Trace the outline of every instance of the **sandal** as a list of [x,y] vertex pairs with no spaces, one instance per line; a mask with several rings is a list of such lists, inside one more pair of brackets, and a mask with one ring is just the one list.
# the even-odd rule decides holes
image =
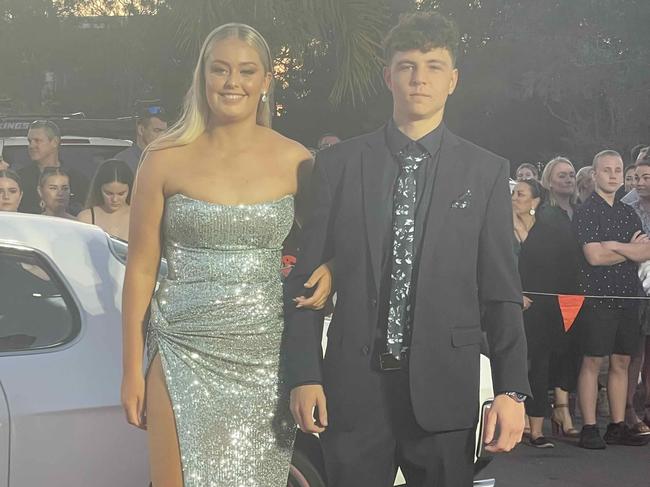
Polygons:
[[576,438],[580,436],[580,432],[574,427],[569,428],[565,430],[564,423],[557,410],[561,408],[569,408],[568,404],[553,404],[553,410],[550,420],[551,418],[552,431],[554,436],[563,436],[571,438]]
[[640,421],[629,427],[629,430],[633,435],[638,436],[645,436],[650,435],[650,426],[648,426],[644,421]]

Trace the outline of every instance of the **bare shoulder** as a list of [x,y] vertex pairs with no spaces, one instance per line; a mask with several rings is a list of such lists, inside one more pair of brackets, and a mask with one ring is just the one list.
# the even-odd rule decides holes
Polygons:
[[181,146],[177,147],[172,147],[156,150],[148,151],[141,163],[138,172],[143,171],[154,174],[161,173],[173,168],[178,162],[183,153],[187,151],[187,146]]
[[271,129],[261,127],[264,138],[265,144],[270,152],[274,155],[279,162],[286,164],[295,169],[302,163],[306,161],[311,161],[313,157],[309,150],[300,143],[281,134]]
[[187,159],[187,146],[179,146],[150,151],[146,153],[138,169],[137,179],[141,181],[146,180],[162,187],[166,186],[167,180],[168,182]]

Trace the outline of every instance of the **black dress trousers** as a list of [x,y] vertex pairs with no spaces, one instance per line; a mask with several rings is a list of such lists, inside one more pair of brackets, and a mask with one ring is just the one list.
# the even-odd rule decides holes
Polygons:
[[376,391],[382,400],[376,402],[351,431],[326,431],[320,435],[323,449],[329,487],[392,487],[398,467],[402,468],[408,487],[471,487],[473,482],[475,437],[475,428],[435,433],[425,432],[416,422],[410,400],[408,371],[403,369],[397,371],[381,372],[381,391]]

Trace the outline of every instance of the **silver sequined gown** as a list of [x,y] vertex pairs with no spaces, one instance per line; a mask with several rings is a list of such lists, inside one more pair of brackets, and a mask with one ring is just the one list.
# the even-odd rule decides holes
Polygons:
[[161,283],[152,301],[147,340],[149,363],[159,351],[176,421],[185,487],[286,487],[295,431],[288,410],[288,401],[278,373],[280,344],[283,327],[281,276],[281,246],[291,227],[294,215],[293,197],[287,196],[277,201],[248,205],[230,206],[209,203],[177,194],[166,199],[163,221],[163,252],[168,264],[168,276]]

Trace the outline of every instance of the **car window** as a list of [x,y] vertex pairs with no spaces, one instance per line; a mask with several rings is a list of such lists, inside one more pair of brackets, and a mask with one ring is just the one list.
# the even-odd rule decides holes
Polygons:
[[23,351],[35,351],[60,346],[72,340],[78,333],[80,326],[79,313],[71,297],[56,273],[46,261],[34,252],[4,247],[0,247],[0,353]]
[[[60,158],[67,168],[73,168],[81,172],[89,179],[91,179],[100,163],[110,158],[128,147],[122,146],[77,145],[72,144],[68,145],[64,144],[60,148]],[[26,146],[4,146],[3,153],[3,158],[11,164],[12,169],[17,170],[30,163]]]

